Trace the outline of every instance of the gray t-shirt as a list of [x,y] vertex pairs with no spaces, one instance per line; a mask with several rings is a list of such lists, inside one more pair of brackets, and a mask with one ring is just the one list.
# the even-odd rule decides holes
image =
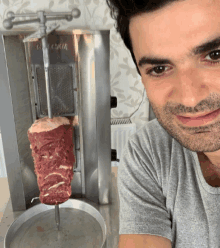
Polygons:
[[197,153],[189,150],[184,147],[168,134],[158,122],[156,118],[148,123],[129,138],[128,142],[124,148],[118,170],[118,187],[120,203],[120,225],[119,234],[149,234],[156,235],[168,238],[172,243],[172,247],[179,248],[220,248],[220,188],[210,186],[205,180],[203,176],[198,158]]

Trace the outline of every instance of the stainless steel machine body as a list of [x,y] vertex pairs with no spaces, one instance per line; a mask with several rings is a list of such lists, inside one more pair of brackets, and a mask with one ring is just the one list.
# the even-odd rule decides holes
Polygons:
[[[110,101],[109,50],[109,30],[90,31],[86,30],[64,30],[60,31],[54,31],[48,35],[49,52],[50,60],[49,74],[51,83],[51,104],[53,116],[79,117],[79,126],[74,127],[74,150],[76,161],[72,183],[72,198],[85,198],[99,204],[109,204],[109,195],[111,171]],[[31,31],[10,31],[8,32],[1,32],[0,43],[0,123],[9,187],[13,210],[15,211],[28,209],[35,204],[30,201],[35,197],[39,197],[39,191],[36,176],[34,172],[34,165],[27,133],[28,128],[32,125],[35,120],[48,115],[44,73],[43,68],[43,57],[41,41],[23,43],[22,39],[31,34]]]

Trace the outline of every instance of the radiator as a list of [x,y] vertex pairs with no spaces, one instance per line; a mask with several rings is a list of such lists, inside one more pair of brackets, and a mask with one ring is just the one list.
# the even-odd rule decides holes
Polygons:
[[[131,122],[129,118],[124,118],[126,119],[111,119],[111,148],[117,150],[117,158],[120,160],[124,146],[126,143],[129,137],[136,132],[136,124]],[[117,162],[111,162],[111,166],[114,167],[114,166],[118,166],[119,163]]]

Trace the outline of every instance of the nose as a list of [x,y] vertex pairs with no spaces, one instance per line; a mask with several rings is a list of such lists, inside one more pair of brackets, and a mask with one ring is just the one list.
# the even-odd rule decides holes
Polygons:
[[175,97],[176,102],[180,103],[185,106],[188,107],[194,107],[200,102],[208,97],[210,93],[208,83],[206,82],[206,78],[199,69],[195,68],[190,68],[188,69],[183,71],[179,73],[178,74],[176,81],[175,90],[176,92]]

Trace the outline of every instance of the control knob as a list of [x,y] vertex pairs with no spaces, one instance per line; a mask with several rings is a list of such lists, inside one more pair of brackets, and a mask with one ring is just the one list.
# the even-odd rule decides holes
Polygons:
[[117,97],[111,97],[113,96],[110,97],[111,103],[110,101],[111,107],[112,108],[116,108],[117,106]]
[[115,161],[120,162],[119,158],[118,160],[117,157],[117,150],[115,149],[111,149],[111,161]]

